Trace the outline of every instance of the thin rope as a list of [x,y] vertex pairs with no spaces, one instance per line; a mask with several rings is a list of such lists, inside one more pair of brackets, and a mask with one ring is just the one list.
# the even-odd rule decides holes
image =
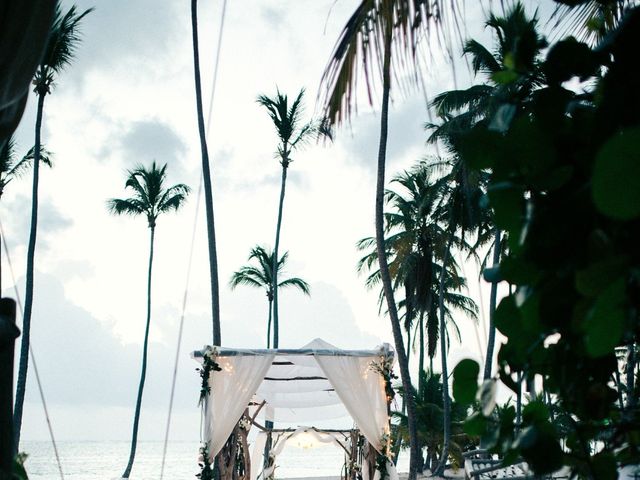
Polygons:
[[[160,476],[160,480],[163,479],[164,473],[172,413],[180,354],[183,332],[191,275],[196,234],[202,193],[203,179],[203,173],[201,172],[196,203],[196,207],[193,225],[192,235],[182,307],[173,373],[168,413],[164,441]],[[223,4],[220,22],[218,42],[216,53],[212,85],[207,122],[206,135],[208,140],[210,130],[215,92],[218,74],[223,32],[224,28],[227,0],[223,0]],[[202,418],[201,420],[201,431],[202,429]]]
[[[46,421],[54,452],[61,480],[64,480],[64,476],[55,438],[42,385],[31,340],[29,338],[29,346],[30,358],[35,376],[45,416]],[[2,237],[2,242],[13,283],[16,299],[21,316],[23,317],[24,311],[19,292],[17,288],[17,284],[9,252],[3,227],[0,220],[0,233]]]
[[207,121],[206,136],[208,140],[210,128],[211,123],[215,91],[217,82],[218,70],[221,49],[222,43],[222,38],[224,26],[227,0],[223,0],[223,4],[220,23],[218,41],[215,60],[214,71],[212,81],[212,89],[210,97],[209,108]]
[[177,375],[179,362],[185,315],[191,276],[192,264],[197,227],[197,219],[199,215],[199,211],[202,188],[202,182],[200,182],[198,190],[191,242],[186,278],[186,282],[184,291],[177,344],[173,373],[168,414],[164,440],[160,479],[163,479],[170,427]]

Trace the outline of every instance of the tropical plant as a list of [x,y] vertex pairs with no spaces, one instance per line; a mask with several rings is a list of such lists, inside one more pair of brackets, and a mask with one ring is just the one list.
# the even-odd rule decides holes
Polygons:
[[380,71],[379,82],[382,86],[380,122],[380,137],[377,164],[376,195],[375,210],[376,240],[381,278],[395,344],[403,387],[407,393],[407,403],[408,425],[411,442],[409,480],[415,480],[417,469],[418,446],[414,404],[411,393],[412,387],[393,288],[385,253],[383,208],[385,183],[386,149],[388,133],[388,115],[392,70],[396,73],[394,78],[404,78],[400,75],[408,71],[407,78],[416,79],[420,74],[416,58],[418,40],[429,35],[429,27],[443,18],[433,14],[442,1],[431,2],[424,0],[373,0],[360,3],[342,31],[321,80],[325,90],[323,101],[325,114],[331,124],[339,124],[349,119],[354,110],[359,78],[365,78],[369,101],[373,103],[373,87],[378,77],[370,73]]
[[[458,153],[459,143],[458,139],[477,124],[492,119],[491,128],[501,129],[515,117],[526,113],[532,94],[544,82],[544,76],[540,68],[540,55],[547,42],[538,34],[536,17],[529,18],[521,2],[516,2],[501,16],[491,15],[485,25],[493,31],[496,46],[494,52],[473,39],[466,42],[464,52],[470,58],[474,74],[484,74],[487,83],[472,86],[466,89],[449,91],[437,95],[432,103],[440,119],[438,123],[426,125],[431,132],[430,142],[443,141],[448,150]],[[494,354],[495,336],[494,318],[497,300],[497,282],[491,283],[489,314],[489,331],[483,378],[490,379]],[[502,230],[493,226],[493,220],[490,214],[487,220],[494,232],[492,267],[497,266],[503,249]],[[518,80],[510,82],[503,81],[510,78]],[[517,65],[513,59],[518,59]]]
[[[446,186],[449,164],[443,161],[435,162],[420,161],[415,167],[394,177],[391,182],[396,188],[387,190],[385,197],[388,207],[385,213],[385,243],[389,268],[393,281],[394,291],[404,291],[404,298],[398,302],[399,309],[404,310],[404,325],[407,332],[407,353],[409,357],[411,344],[409,334],[415,319],[420,320],[415,328],[419,346],[419,371],[424,370],[425,350],[427,345],[427,354],[431,361],[436,353],[439,330],[437,313],[438,285],[441,269],[439,254],[442,250],[445,234],[437,215],[442,209],[443,193]],[[477,316],[477,307],[471,299],[458,292],[466,287],[465,279],[459,275],[458,265],[452,261],[447,272],[445,302],[447,324],[452,326],[459,336],[459,332],[452,313],[452,309],[459,310],[474,320]],[[362,251],[373,250],[358,261],[358,272],[369,271],[365,284],[370,289],[381,284],[380,271],[374,267],[378,264],[375,238],[369,237],[358,241],[357,248]],[[384,299],[382,290],[379,297],[380,308]],[[422,388],[421,382],[424,377],[418,378],[418,391]],[[427,331],[426,341],[423,335]]]
[[[640,40],[640,7],[628,9],[617,27],[596,49],[571,37],[551,44],[542,67],[546,81],[533,95],[528,115],[513,119],[501,133],[479,124],[465,136],[461,156],[470,169],[490,169],[487,201],[494,211],[496,224],[508,233],[509,252],[490,276],[516,286],[515,292],[502,299],[496,311],[495,326],[506,338],[499,351],[499,377],[506,386],[517,392],[517,378],[541,384],[546,395],[561,405],[569,428],[557,425],[546,402],[534,401],[524,406],[519,430],[514,424],[514,416],[502,418],[496,426],[485,415],[476,415],[465,422],[467,432],[486,435],[489,448],[510,458],[523,457],[538,476],[568,466],[575,478],[617,478],[622,467],[640,463],[637,440],[640,430],[637,407],[621,402],[614,382],[619,368],[615,349],[634,349],[638,342],[640,265],[635,239],[640,229],[640,177],[638,173],[640,142],[640,100],[636,50]],[[453,381],[457,397],[474,398],[479,385],[467,366],[468,372]],[[579,79],[584,86],[578,93],[567,87]],[[487,391],[487,382],[481,386],[480,395]]]
[[[418,421],[418,437],[422,449],[426,449],[425,467],[433,471],[437,467],[439,454],[442,450],[443,438],[443,388],[442,377],[440,373],[435,373],[430,370],[419,371],[423,386],[422,391],[414,391]],[[467,450],[478,444],[476,439],[471,438],[465,434],[462,428],[462,424],[467,415],[467,409],[453,402],[452,407],[453,440],[451,447],[454,464],[462,466],[462,452]],[[401,446],[408,447],[408,439],[407,418],[403,413],[394,411],[391,415],[399,420],[399,427]],[[399,394],[404,395],[403,388],[399,388]]]
[[258,104],[266,108],[275,128],[279,143],[275,155],[282,167],[281,182],[276,230],[272,263],[273,321],[273,347],[278,349],[279,341],[279,321],[278,298],[278,269],[276,262],[278,255],[287,175],[288,169],[292,161],[291,154],[306,142],[319,133],[326,133],[321,124],[313,121],[304,123],[301,117],[303,113],[302,100],[304,92],[303,88],[289,106],[287,95],[282,95],[278,89],[274,98],[263,95],[258,96],[257,100]]
[[[267,328],[267,348],[270,348],[271,340],[272,304],[274,298],[272,277],[273,253],[260,246],[256,246],[251,251],[248,260],[255,260],[258,265],[247,265],[242,267],[237,271],[233,273],[230,282],[231,290],[240,285],[245,285],[258,288],[262,288],[265,290],[269,306]],[[299,290],[306,295],[310,295],[310,288],[307,282],[300,278],[296,277],[292,277],[284,280],[279,280],[278,288],[284,288],[291,287]],[[283,274],[284,269],[288,256],[288,252],[285,252],[280,258],[277,265],[278,274]]]
[[21,346],[14,412],[14,421],[15,447],[19,447],[28,365],[30,333],[33,303],[36,237],[37,233],[38,211],[38,194],[40,159],[40,155],[42,151],[41,130],[46,95],[51,93],[55,81],[58,76],[71,62],[76,49],[80,41],[79,28],[82,20],[92,9],[79,13],[74,5],[64,13],[57,2],[50,31],[48,42],[33,80],[34,90],[38,98],[35,129],[35,139],[33,151],[33,176],[31,221],[27,255],[25,295]]
[[146,375],[148,343],[151,318],[151,301],[152,271],[156,223],[159,215],[180,209],[186,200],[190,188],[183,184],[179,184],[166,188],[165,185],[167,164],[159,167],[154,160],[149,168],[140,165],[127,172],[126,188],[131,190],[133,195],[125,199],[110,199],[107,203],[107,207],[112,214],[119,215],[145,216],[150,230],[150,241],[147,284],[147,312],[143,345],[141,375],[138,390],[133,425],[132,441],[128,463],[122,477],[128,479],[134,462],[137,444],[138,428],[142,398]]
[[205,207],[207,222],[208,248],[212,312],[212,336],[214,345],[221,345],[221,332],[219,286],[214,212],[213,207],[213,199],[210,166],[203,110],[201,82],[199,59],[198,24],[197,15],[197,0],[191,0],[191,12],[194,61],[194,72],[198,126],[201,150],[203,181],[205,197]]

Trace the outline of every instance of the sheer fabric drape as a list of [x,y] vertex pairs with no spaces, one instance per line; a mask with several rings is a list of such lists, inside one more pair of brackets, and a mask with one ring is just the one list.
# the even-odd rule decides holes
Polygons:
[[334,388],[349,413],[355,421],[363,435],[376,450],[381,451],[382,447],[381,440],[383,435],[389,433],[389,429],[384,379],[371,365],[374,360],[370,357],[356,357],[315,355],[316,360]]
[[274,355],[242,355],[238,356],[218,357],[215,359],[222,371],[213,371],[209,379],[210,393],[206,401],[205,412],[205,439],[209,444],[209,451],[211,459],[221,450],[263,379],[273,360]]

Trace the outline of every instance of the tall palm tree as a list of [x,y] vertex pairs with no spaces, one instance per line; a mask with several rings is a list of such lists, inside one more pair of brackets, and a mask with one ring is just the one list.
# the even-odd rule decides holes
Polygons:
[[362,0],[341,33],[321,80],[325,87],[324,106],[326,116],[331,124],[339,124],[349,119],[354,109],[358,78],[365,78],[370,104],[373,100],[372,94],[375,78],[374,71],[380,71],[379,82],[382,86],[380,122],[380,136],[378,153],[375,210],[376,241],[382,282],[390,319],[403,387],[407,394],[408,425],[411,449],[409,473],[409,480],[415,480],[417,471],[418,441],[413,392],[392,283],[385,255],[383,207],[384,200],[386,151],[388,128],[388,114],[392,65],[397,77],[404,72],[410,72],[409,78],[415,79],[420,73],[416,60],[418,40],[428,34],[429,27],[442,17],[434,15],[432,8],[443,2],[432,2],[425,0]]
[[258,104],[266,108],[276,130],[279,143],[275,155],[282,167],[280,192],[276,231],[272,263],[273,318],[274,336],[273,347],[278,349],[279,341],[278,290],[276,286],[278,282],[278,269],[276,263],[278,256],[287,175],[288,169],[292,161],[291,154],[314,135],[321,131],[320,125],[312,121],[304,123],[301,117],[303,113],[302,100],[304,92],[302,88],[290,106],[287,95],[282,95],[278,89],[274,98],[263,95],[258,96],[257,100]]
[[80,40],[79,32],[80,22],[92,9],[79,13],[74,5],[63,15],[59,2],[56,6],[47,45],[34,77],[35,92],[38,97],[35,130],[33,165],[32,203],[30,233],[27,254],[25,297],[21,345],[14,414],[14,421],[15,447],[19,447],[20,435],[28,366],[30,332],[33,302],[35,249],[36,244],[38,213],[38,191],[41,145],[41,131],[45,98],[51,91],[57,76],[70,64]]
[[142,398],[146,374],[148,342],[151,317],[151,286],[155,231],[157,219],[160,214],[178,210],[184,204],[190,188],[183,184],[178,184],[165,189],[165,185],[167,164],[159,167],[154,160],[149,169],[141,165],[127,172],[127,179],[124,187],[132,190],[132,197],[124,199],[109,199],[106,206],[112,214],[119,215],[146,216],[148,226],[150,230],[150,242],[147,284],[147,310],[143,349],[141,375],[138,390],[133,425],[132,441],[128,463],[122,477],[128,479],[134,462],[137,443],[138,428]]
[[[256,260],[258,266],[248,265],[242,267],[237,271],[233,273],[230,282],[230,287],[233,289],[239,285],[245,285],[264,289],[268,300],[269,307],[267,329],[267,348],[270,348],[271,340],[272,304],[274,298],[272,277],[273,253],[260,246],[256,246],[251,251],[248,260]],[[310,296],[310,287],[306,281],[298,277],[292,277],[284,280],[280,280],[278,284],[278,289],[290,287],[296,288],[305,294]],[[280,258],[277,265],[277,272],[282,275],[288,256],[288,252],[285,252]]]
[[[495,40],[495,47],[493,52],[488,48],[474,40],[467,41],[464,50],[465,55],[469,56],[476,75],[481,74],[485,75],[485,83],[462,90],[447,91],[436,96],[432,103],[442,121],[426,126],[432,131],[429,141],[443,141],[449,150],[455,152],[457,148],[457,139],[479,122],[486,122],[501,116],[497,107],[506,103],[511,106],[511,111],[507,116],[512,117],[526,113],[529,101],[534,90],[543,83],[543,75],[540,67],[542,50],[546,45],[537,28],[537,17],[528,17],[522,4],[517,2],[508,9],[503,16],[491,15],[486,24],[493,32]],[[485,359],[484,378],[490,379],[495,345],[495,330],[494,319],[497,300],[497,281],[492,281],[491,285],[489,315],[489,332]],[[492,227],[494,231],[493,250],[493,268],[498,265],[503,248],[502,233],[498,227]],[[501,76],[515,69],[518,74],[518,81],[500,81]],[[525,59],[519,64],[514,66],[512,58]]]
[[194,58],[194,73],[198,124],[201,152],[207,226],[209,262],[212,311],[212,333],[214,345],[221,345],[221,333],[219,287],[215,225],[210,167],[208,150],[206,138],[203,108],[199,56],[198,26],[197,15],[197,0],[191,0],[192,33]]

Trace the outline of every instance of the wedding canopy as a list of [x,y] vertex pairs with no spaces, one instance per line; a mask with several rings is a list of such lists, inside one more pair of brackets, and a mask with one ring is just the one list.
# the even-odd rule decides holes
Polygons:
[[214,457],[220,451],[248,407],[250,416],[259,409],[265,420],[309,425],[318,420],[351,416],[368,443],[378,452],[386,454],[390,428],[386,385],[393,363],[393,351],[385,344],[373,350],[340,350],[319,338],[300,349],[277,349],[249,350],[208,347],[193,353],[193,357],[201,361],[206,357],[214,360],[216,366],[208,373],[208,391],[203,404],[204,418],[203,441],[207,444],[210,457]]

